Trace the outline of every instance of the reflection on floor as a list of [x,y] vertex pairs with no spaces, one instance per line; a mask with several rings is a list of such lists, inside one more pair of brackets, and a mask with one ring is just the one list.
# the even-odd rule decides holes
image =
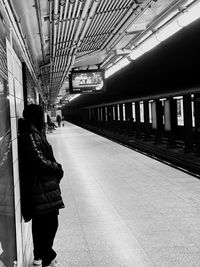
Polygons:
[[58,259],[63,267],[119,267],[199,267],[200,263],[200,180],[196,178],[132,150],[69,123],[65,123],[65,127],[59,128],[47,136],[53,146],[57,160],[64,165],[65,175],[61,183],[63,197],[65,202],[66,208],[59,213],[60,224],[55,243],[55,248],[58,253]]

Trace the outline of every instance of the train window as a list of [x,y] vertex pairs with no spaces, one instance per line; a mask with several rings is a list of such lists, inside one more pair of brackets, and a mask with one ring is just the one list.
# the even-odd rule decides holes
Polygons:
[[144,106],[143,101],[140,101],[140,122],[144,122]]
[[192,127],[195,127],[195,116],[194,103],[194,96],[192,93],[191,98],[192,96],[191,101],[192,115]]
[[162,104],[162,119],[164,125],[165,123],[165,119],[164,110],[164,106],[166,99],[167,98],[164,98],[160,99],[160,100]]
[[126,121],[126,115],[125,104],[123,104],[123,121]]
[[178,126],[183,126],[184,124],[183,109],[183,99],[184,98],[180,97],[175,99],[177,99],[177,120]]
[[89,109],[89,118],[91,121],[91,109]]
[[116,118],[115,112],[115,108],[116,107],[112,106],[113,112],[113,120],[117,119]]
[[105,107],[105,120],[108,121],[108,109],[109,108]]
[[135,109],[135,104],[136,103],[132,102],[132,117],[134,122],[136,120]]
[[98,121],[100,121],[100,108],[97,108],[97,111]]
[[118,103],[117,108],[117,119],[120,120],[120,108]]
[[102,122],[103,120],[103,111],[101,107],[100,109],[100,116]]
[[149,122],[152,123],[152,101],[149,101]]

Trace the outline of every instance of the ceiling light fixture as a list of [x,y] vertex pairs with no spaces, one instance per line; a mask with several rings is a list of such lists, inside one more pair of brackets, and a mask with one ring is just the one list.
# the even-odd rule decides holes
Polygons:
[[[131,62],[127,59],[135,60],[158,45],[162,42],[176,33],[184,27],[188,25],[196,20],[200,18],[200,1],[197,2],[199,3],[194,3],[180,14],[180,13],[173,19],[172,20],[167,22],[165,18],[165,24],[161,24],[163,25],[154,33],[150,35],[149,31],[146,36],[145,34],[137,46],[133,45],[132,47],[133,49],[131,53],[126,57],[125,57],[114,65],[108,69],[106,71],[106,78],[110,77],[113,74],[118,71],[122,68],[130,63]],[[170,14],[168,18],[173,18],[171,17],[175,14],[173,13],[174,14]],[[120,62],[124,62],[126,64],[120,64]]]

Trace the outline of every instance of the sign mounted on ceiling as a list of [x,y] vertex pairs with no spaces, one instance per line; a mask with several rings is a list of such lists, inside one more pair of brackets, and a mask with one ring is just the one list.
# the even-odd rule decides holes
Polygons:
[[105,71],[102,69],[92,69],[88,70],[84,70],[72,71],[70,75],[69,76],[69,91],[71,94],[90,93],[100,93],[105,91],[106,90],[105,79]]

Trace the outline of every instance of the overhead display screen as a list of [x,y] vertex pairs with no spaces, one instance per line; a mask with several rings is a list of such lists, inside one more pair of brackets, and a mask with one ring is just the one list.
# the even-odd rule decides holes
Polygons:
[[95,69],[91,70],[86,70],[72,71],[70,75],[69,76],[69,91],[71,94],[90,93],[99,93],[105,91],[105,71],[102,69]]

